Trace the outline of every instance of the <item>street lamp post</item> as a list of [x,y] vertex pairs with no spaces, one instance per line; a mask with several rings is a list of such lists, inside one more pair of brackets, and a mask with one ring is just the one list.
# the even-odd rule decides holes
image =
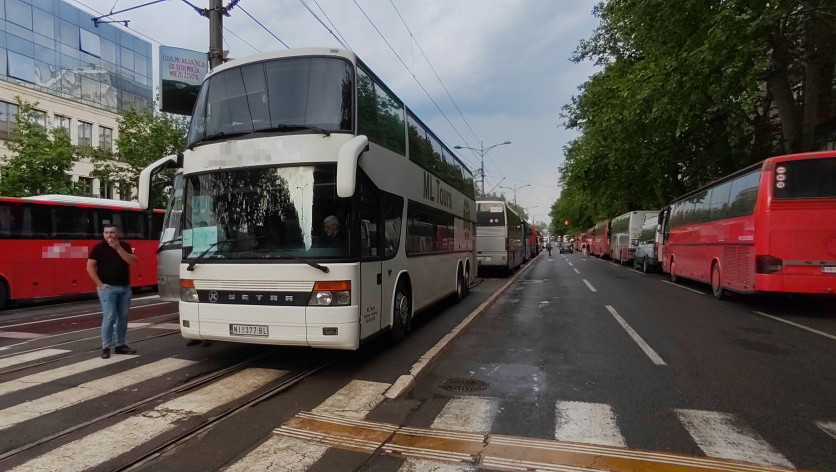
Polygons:
[[514,203],[515,207],[517,205],[516,194],[517,190],[527,187],[531,186],[531,184],[524,184],[526,185],[518,186],[514,185],[513,187],[507,187],[503,186],[499,188],[503,188],[511,190],[512,190],[514,195]]
[[510,141],[505,141],[505,142],[492,145],[486,148],[484,146],[483,141],[480,140],[480,148],[476,148],[465,146],[454,146],[454,149],[469,149],[479,153],[481,162],[480,172],[481,180],[481,195],[485,195],[485,187],[484,189],[485,182],[484,161],[484,157],[486,153],[495,147],[502,145],[512,144]]

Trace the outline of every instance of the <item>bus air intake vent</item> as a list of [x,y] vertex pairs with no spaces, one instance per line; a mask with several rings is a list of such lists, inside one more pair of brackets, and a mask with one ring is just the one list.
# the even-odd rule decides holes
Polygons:
[[468,378],[452,378],[444,381],[439,385],[439,388],[449,391],[458,392],[472,392],[481,391],[487,389],[488,384],[479,380]]

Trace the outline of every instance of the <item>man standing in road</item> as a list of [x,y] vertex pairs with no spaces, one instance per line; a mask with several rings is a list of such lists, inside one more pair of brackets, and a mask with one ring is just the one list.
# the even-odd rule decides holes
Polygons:
[[125,344],[125,340],[127,329],[127,320],[131,297],[130,274],[130,266],[134,265],[137,259],[129,243],[119,240],[119,231],[117,227],[112,225],[106,225],[103,232],[104,240],[97,243],[91,251],[87,263],[87,271],[90,277],[96,285],[99,298],[101,303],[103,316],[102,327],[102,358],[106,359],[110,357],[110,347],[113,343],[115,324],[115,347],[114,352],[118,354],[133,354],[137,351]]

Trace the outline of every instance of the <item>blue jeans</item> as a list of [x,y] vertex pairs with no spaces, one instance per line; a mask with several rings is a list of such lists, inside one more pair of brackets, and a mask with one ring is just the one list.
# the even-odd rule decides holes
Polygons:
[[103,315],[102,328],[102,347],[107,348],[114,344],[113,339],[115,333],[115,346],[124,346],[126,337],[128,312],[132,295],[132,291],[130,286],[112,286],[106,285],[98,293],[102,308]]

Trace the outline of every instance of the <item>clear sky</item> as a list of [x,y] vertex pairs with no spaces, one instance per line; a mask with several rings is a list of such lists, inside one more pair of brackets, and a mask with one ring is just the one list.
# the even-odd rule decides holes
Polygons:
[[[486,191],[494,188],[513,200],[515,186],[517,201],[535,221],[549,222],[548,210],[559,195],[558,168],[563,159],[563,148],[574,135],[561,127],[560,111],[595,68],[589,63],[574,64],[568,59],[580,40],[590,36],[597,23],[591,12],[597,0],[241,0],[224,20],[224,41],[230,57],[239,58],[260,52],[286,48],[273,35],[291,47],[342,47],[305,7],[309,7],[450,147],[458,145],[479,148],[481,139],[485,147],[510,140],[513,144],[497,147],[485,155]],[[129,28],[153,43],[156,82],[158,86],[157,57],[159,44],[201,51],[208,51],[209,33],[208,21],[182,0],[169,0],[113,16],[118,20],[130,20]],[[94,16],[146,4],[152,0],[66,0]],[[473,172],[481,166],[478,154],[462,149],[458,154]],[[207,8],[210,0],[188,0],[195,7]]]

